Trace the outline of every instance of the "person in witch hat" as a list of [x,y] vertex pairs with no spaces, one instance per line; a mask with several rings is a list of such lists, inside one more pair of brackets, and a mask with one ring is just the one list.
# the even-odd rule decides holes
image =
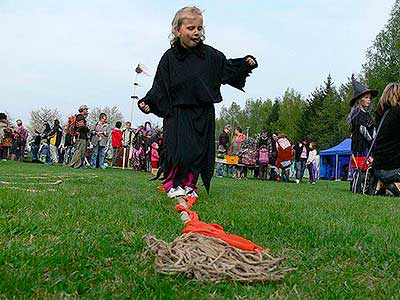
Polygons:
[[348,117],[348,121],[350,126],[352,143],[351,148],[353,154],[357,157],[361,157],[366,155],[376,132],[374,121],[370,114],[372,98],[378,95],[378,91],[374,89],[370,89],[355,79],[354,74],[352,75],[353,97],[350,102],[351,110]]

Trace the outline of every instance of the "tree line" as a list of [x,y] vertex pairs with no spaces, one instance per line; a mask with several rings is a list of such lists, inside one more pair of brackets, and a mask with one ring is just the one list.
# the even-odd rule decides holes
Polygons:
[[[306,98],[292,88],[287,89],[282,96],[274,99],[269,98],[247,99],[243,108],[234,101],[229,107],[223,106],[216,121],[216,134],[218,135],[228,123],[235,127],[240,126],[245,132],[249,131],[250,135],[254,136],[259,133],[265,128],[271,133],[285,133],[291,141],[297,141],[305,137],[317,143],[318,147],[322,149],[331,147],[350,135],[347,117],[350,110],[349,102],[353,95],[350,73],[347,82],[336,86],[330,75]],[[366,61],[363,65],[360,74],[355,74],[360,81],[382,93],[386,85],[391,82],[400,82],[400,0],[396,0],[387,23],[374,40],[370,48],[366,49]],[[375,105],[380,95],[374,99]]]

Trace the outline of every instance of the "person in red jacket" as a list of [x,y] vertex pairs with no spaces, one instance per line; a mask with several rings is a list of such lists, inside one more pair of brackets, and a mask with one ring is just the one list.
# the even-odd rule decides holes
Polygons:
[[119,121],[117,121],[115,127],[112,131],[111,135],[113,151],[112,166],[116,166],[118,165],[118,161],[120,157],[120,151],[122,147],[122,133],[121,129],[122,123]]
[[277,143],[278,148],[277,151],[277,159],[276,166],[282,171],[281,176],[281,181],[285,182],[289,182],[291,163],[292,165],[292,147],[286,135],[282,134],[278,136]]

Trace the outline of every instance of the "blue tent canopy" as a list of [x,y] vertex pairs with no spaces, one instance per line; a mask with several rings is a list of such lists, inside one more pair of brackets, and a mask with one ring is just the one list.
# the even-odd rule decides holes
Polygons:
[[351,154],[351,139],[347,138],[337,145],[329,149],[323,150],[320,151],[320,178],[330,179],[332,178],[336,179],[343,178],[347,179],[347,175]]
[[320,151],[320,155],[337,155],[335,154],[342,155],[351,155],[351,140],[352,139],[348,138],[344,140],[339,144],[329,149],[323,150]]

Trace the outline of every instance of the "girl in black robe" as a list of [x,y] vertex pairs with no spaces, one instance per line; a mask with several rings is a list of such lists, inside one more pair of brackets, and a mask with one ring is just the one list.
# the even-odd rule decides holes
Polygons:
[[146,113],[151,112],[163,119],[164,147],[164,160],[162,168],[166,177],[164,181],[164,189],[170,197],[183,196],[183,190],[187,195],[197,190],[196,184],[199,174],[205,187],[209,193],[211,177],[212,179],[215,157],[214,141],[215,127],[215,119],[214,104],[222,101],[220,90],[221,84],[228,84],[238,89],[243,90],[246,78],[257,65],[255,58],[249,55],[243,58],[233,59],[227,59],[223,53],[203,43],[202,11],[195,7],[185,7],[177,12],[172,23],[171,48],[165,52],[159,63],[152,87],[145,97],[138,102],[139,108]]
[[352,79],[353,91],[354,95],[350,102],[351,110],[349,114],[348,119],[350,125],[352,144],[351,148],[352,152],[355,157],[361,157],[366,156],[372,141],[375,135],[375,124],[370,112],[372,102],[372,98],[378,94],[378,91],[373,89],[369,89],[360,82],[355,79],[353,74]]

